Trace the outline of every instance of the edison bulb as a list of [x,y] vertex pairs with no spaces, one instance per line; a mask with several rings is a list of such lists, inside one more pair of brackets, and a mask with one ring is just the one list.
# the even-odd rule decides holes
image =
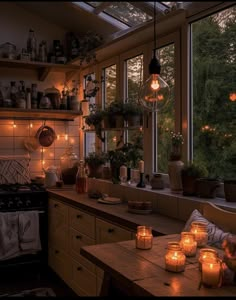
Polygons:
[[165,106],[168,101],[170,95],[169,91],[169,87],[167,83],[162,79],[160,75],[156,74],[151,74],[150,76],[144,83],[141,87],[139,95],[139,101],[142,106],[146,109],[150,111],[157,111],[161,109]]

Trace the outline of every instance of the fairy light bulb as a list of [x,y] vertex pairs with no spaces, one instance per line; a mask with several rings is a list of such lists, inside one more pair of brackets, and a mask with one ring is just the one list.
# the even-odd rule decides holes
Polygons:
[[156,74],[152,74],[151,88],[155,91],[159,89],[160,86],[158,82],[158,77],[157,79],[158,75]]

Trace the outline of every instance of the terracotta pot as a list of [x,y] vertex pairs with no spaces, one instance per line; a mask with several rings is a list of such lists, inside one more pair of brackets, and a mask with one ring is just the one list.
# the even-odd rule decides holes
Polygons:
[[236,180],[224,180],[224,186],[225,200],[229,202],[236,202]]
[[171,191],[176,192],[181,192],[182,190],[182,183],[181,172],[184,166],[184,163],[180,160],[174,160],[168,162],[168,166],[169,182]]
[[88,177],[95,178],[102,178],[103,174],[103,165],[94,166],[90,165],[88,165],[89,172]]
[[187,195],[191,196],[192,195],[196,195],[196,183],[197,177],[190,176],[185,174],[182,169],[181,175],[182,181],[182,183],[183,195]]

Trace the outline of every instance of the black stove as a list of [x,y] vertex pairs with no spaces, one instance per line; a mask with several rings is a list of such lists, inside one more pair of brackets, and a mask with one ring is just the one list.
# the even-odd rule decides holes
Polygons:
[[44,210],[47,205],[47,197],[48,193],[43,185],[32,183],[23,185],[19,184],[6,184],[0,185],[0,212],[12,211],[23,210]]

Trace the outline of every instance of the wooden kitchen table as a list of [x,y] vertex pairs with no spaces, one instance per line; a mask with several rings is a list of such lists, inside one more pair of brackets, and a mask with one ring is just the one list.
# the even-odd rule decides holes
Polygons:
[[165,262],[164,258],[168,241],[179,241],[181,235],[175,234],[156,237],[153,238],[153,249],[145,250],[136,249],[135,244],[135,240],[131,240],[117,243],[100,244],[82,247],[80,251],[82,255],[99,267],[104,270],[104,277],[100,296],[118,295],[137,296],[236,296],[236,285],[228,286],[223,286],[219,288],[208,288],[199,285],[201,273],[198,268],[198,256],[199,248],[196,256],[192,258],[186,258],[186,262],[185,271],[180,273],[169,272],[165,270]]

